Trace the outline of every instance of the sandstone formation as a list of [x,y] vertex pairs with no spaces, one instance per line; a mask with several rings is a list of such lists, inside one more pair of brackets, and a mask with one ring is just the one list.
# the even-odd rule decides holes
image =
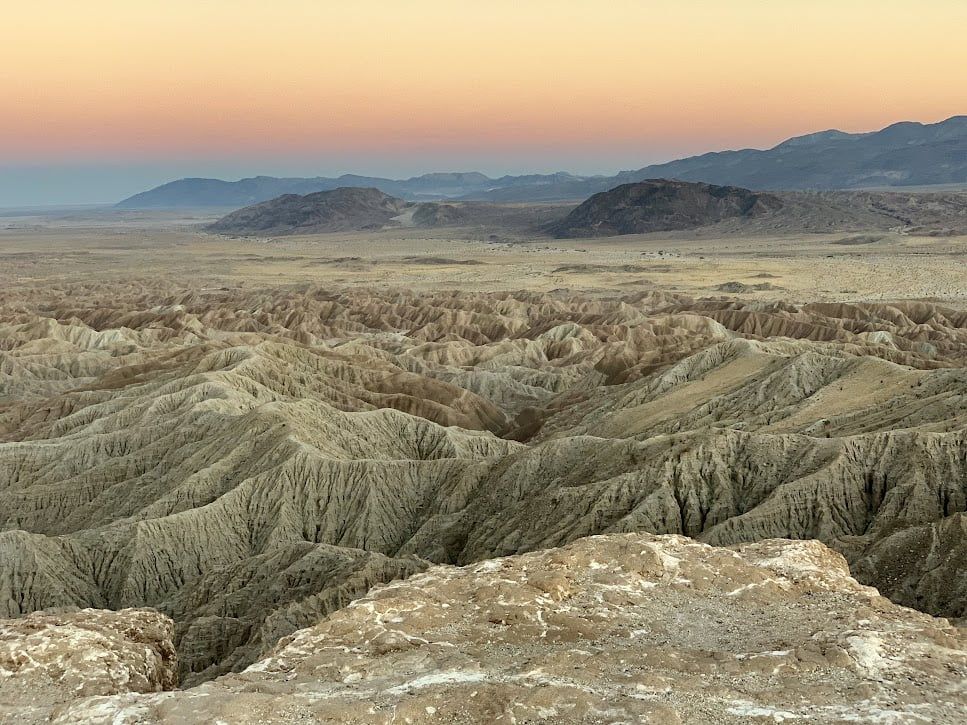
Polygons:
[[962,618],[967,610],[963,565],[967,500],[967,313],[927,302],[799,305],[686,296],[658,291],[590,297],[575,294],[495,293],[476,295],[298,287],[255,289],[176,289],[133,284],[53,288],[3,301],[0,334],[0,617],[59,607],[153,607],[174,619],[181,683],[189,685],[248,666],[284,636],[344,606],[374,585],[415,575],[434,563],[463,564],[555,546],[598,533],[643,532],[681,534],[722,546],[777,537],[819,539],[846,556],[860,580],[902,604],[940,615]]
[[710,547],[679,536],[634,534],[586,538],[564,547],[457,568],[440,565],[404,581],[381,586],[313,626],[283,639],[272,653],[245,670],[184,691],[79,697],[50,712],[58,723],[288,723],[293,721],[379,723],[590,722],[602,723],[907,722],[958,722],[967,706],[967,637],[944,620],[897,606],[852,579],[842,557],[816,542],[764,541],[730,549]]

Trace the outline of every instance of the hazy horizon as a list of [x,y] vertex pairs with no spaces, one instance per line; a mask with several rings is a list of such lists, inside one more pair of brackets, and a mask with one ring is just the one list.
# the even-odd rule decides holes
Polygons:
[[967,89],[955,76],[967,63],[967,45],[937,40],[967,22],[967,4],[959,0],[932,0],[930,12],[902,0],[791,0],[784,2],[690,0],[610,3],[495,0],[485,5],[426,0],[405,3],[365,0],[353,4],[282,0],[273,3],[173,0],[161,6],[110,0],[41,0],[8,9],[0,60],[13,71],[0,77],[0,206],[110,202],[182,176],[240,177],[257,175],[336,176],[345,173],[400,177],[435,171],[476,170],[493,175],[566,171],[582,174],[606,174],[709,151],[769,147],[789,137],[822,130],[871,131],[901,120],[933,122],[967,111]]
[[[532,150],[493,152],[486,156],[468,153],[450,155],[430,153],[335,159],[205,159],[165,161],[158,160],[106,163],[93,161],[57,164],[0,165],[0,209],[40,207],[108,205],[140,192],[183,178],[216,178],[229,181],[258,176],[293,177],[337,177],[347,174],[396,179],[403,179],[435,172],[480,172],[494,178],[506,175],[541,174],[568,172],[578,175],[608,175],[709,152],[752,148],[767,149],[791,137],[831,129],[799,130],[761,143],[738,144],[716,148],[686,148],[662,151],[644,149],[639,152],[606,150],[582,156],[563,153],[550,159]],[[901,120],[935,124],[951,116],[933,119],[894,119],[874,128],[838,129],[855,133],[875,131]]]

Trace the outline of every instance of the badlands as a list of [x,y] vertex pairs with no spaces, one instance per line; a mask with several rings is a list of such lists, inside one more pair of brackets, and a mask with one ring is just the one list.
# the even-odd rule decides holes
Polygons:
[[[967,237],[876,228],[804,232],[726,227],[589,239],[529,235],[523,222],[235,238],[202,231],[222,214],[205,212],[80,211],[0,217],[0,682],[0,719],[21,722],[854,722],[964,722],[967,709],[967,571]],[[517,205],[507,215],[541,221],[549,210]]]

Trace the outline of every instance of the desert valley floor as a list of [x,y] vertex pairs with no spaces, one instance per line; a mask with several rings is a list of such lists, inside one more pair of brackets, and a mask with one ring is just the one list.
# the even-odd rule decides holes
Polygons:
[[[854,232],[825,234],[680,232],[593,239],[528,238],[502,228],[396,229],[269,238],[236,238],[200,232],[205,214],[80,212],[0,217],[0,618],[0,717],[26,722],[330,722],[963,722],[967,701],[967,496],[967,237]],[[95,655],[79,663],[78,641]]]

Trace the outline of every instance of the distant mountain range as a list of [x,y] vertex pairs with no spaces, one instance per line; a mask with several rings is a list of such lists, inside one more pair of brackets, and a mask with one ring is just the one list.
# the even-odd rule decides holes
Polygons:
[[833,130],[792,138],[767,151],[751,150],[718,152],[648,167],[632,173],[653,177],[670,177],[683,180],[735,185],[764,190],[846,189],[892,186],[912,186],[946,184],[967,182],[967,116],[958,116],[936,124],[902,122],[873,133],[849,134]]
[[305,194],[345,187],[370,187],[407,200],[460,199],[498,202],[579,200],[622,184],[658,178],[732,185],[761,190],[846,189],[967,183],[967,116],[957,116],[936,124],[901,122],[876,132],[853,134],[832,130],[792,138],[770,149],[715,152],[607,176],[578,176],[566,173],[491,178],[479,173],[433,173],[402,180],[346,175],[335,178],[281,178],[262,176],[233,182],[200,178],[181,179],[131,197],[117,204],[121,208],[240,207],[288,194]]
[[435,199],[452,197],[490,188],[495,182],[481,173],[432,173],[404,180],[396,180],[347,174],[339,177],[285,178],[262,176],[231,182],[215,179],[189,178],[171,182],[124,200],[118,206],[126,208],[153,208],[195,206],[231,207],[261,202],[286,194],[302,195],[339,188],[378,188],[388,194],[402,197]]
[[[526,199],[528,192],[534,193],[545,186],[556,189],[582,183],[596,177],[579,177],[564,173],[541,175],[507,176],[495,179],[476,172],[463,173],[431,173],[403,180],[351,175],[329,178],[284,178],[261,176],[232,182],[215,179],[189,178],[174,181],[128,198],[116,205],[120,208],[137,209],[194,207],[238,207],[262,202],[287,194],[303,195],[340,188],[376,188],[387,194],[412,201],[429,201],[445,199],[482,199],[494,191],[508,191],[512,198],[519,196]],[[556,199],[556,191],[549,195]]]

